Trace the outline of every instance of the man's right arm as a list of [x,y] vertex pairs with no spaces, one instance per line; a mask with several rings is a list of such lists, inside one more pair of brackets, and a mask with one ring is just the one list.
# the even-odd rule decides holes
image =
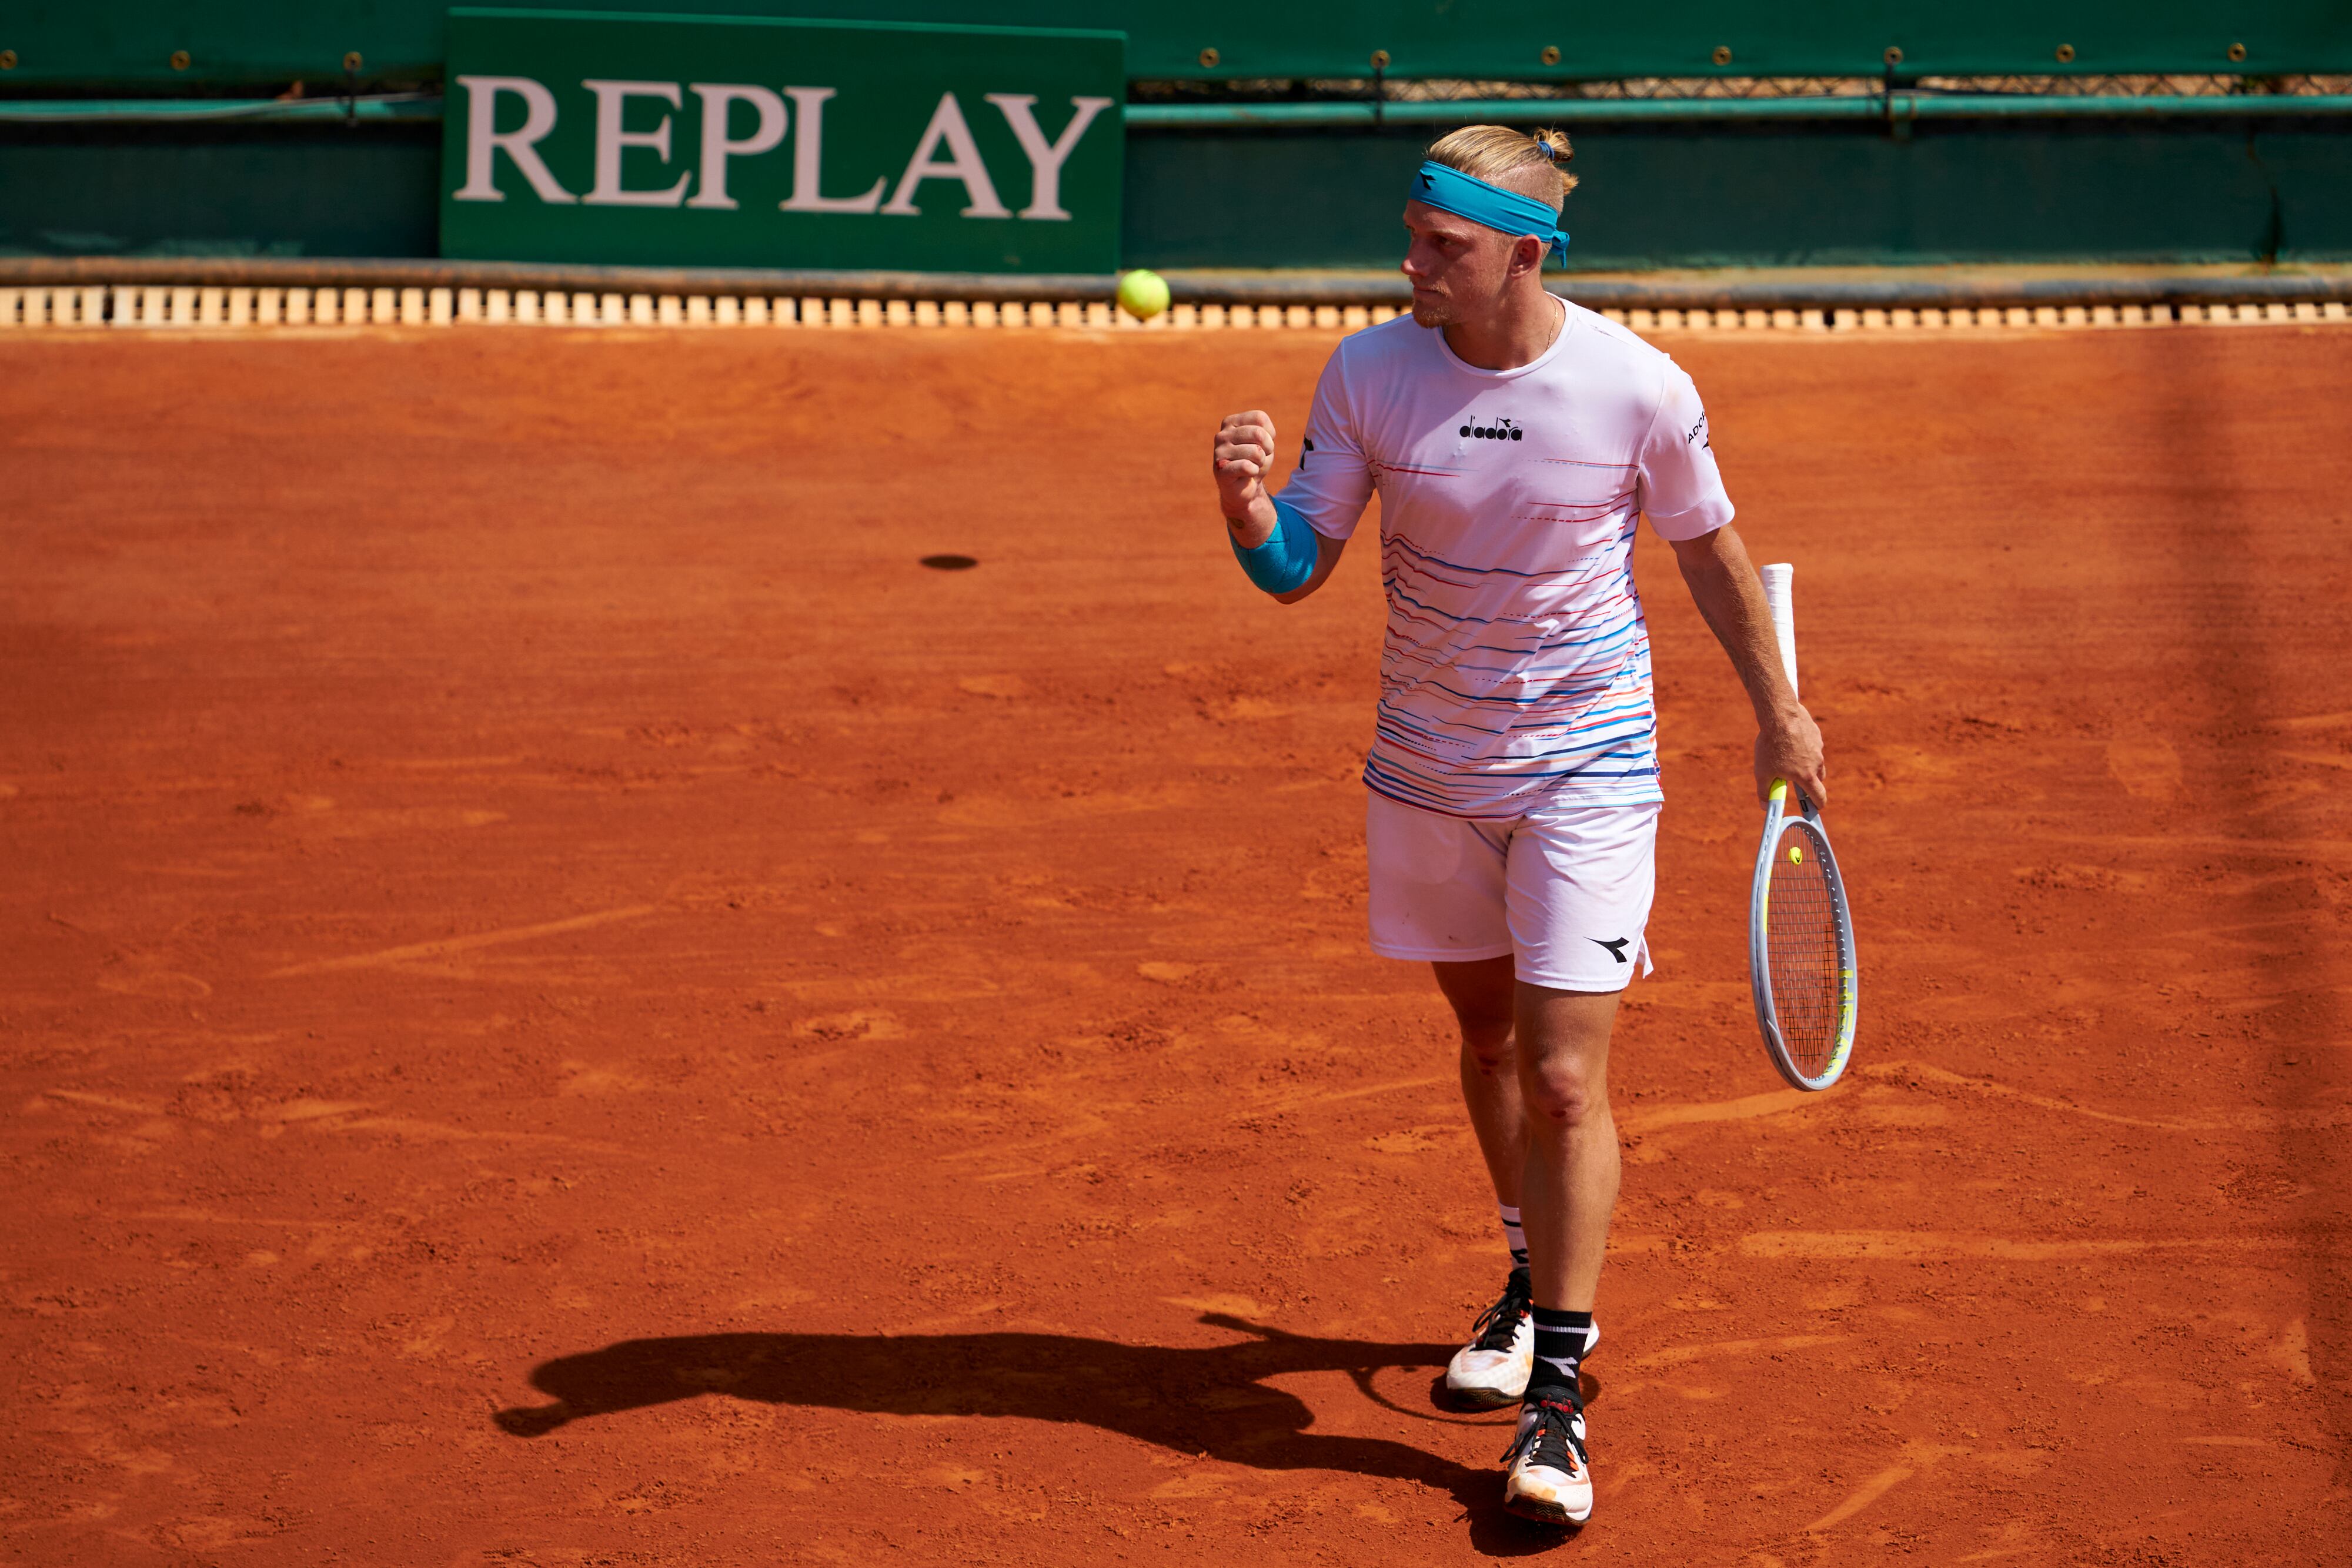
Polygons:
[[[1346,541],[1316,531],[1297,511],[1278,507],[1265,484],[1276,447],[1272,418],[1261,410],[1227,415],[1218,430],[1213,450],[1213,470],[1231,542],[1253,578],[1280,603],[1294,603],[1312,594],[1327,580],[1344,550]],[[1308,567],[1303,580],[1296,580],[1299,566]]]

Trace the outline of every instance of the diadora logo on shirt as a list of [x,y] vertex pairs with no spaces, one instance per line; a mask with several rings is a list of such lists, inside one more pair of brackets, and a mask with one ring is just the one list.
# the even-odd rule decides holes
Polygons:
[[1463,424],[1458,432],[1462,436],[1481,439],[1518,441],[1524,438],[1524,430],[1508,419],[1496,417],[1490,425],[1480,425],[1475,423]]

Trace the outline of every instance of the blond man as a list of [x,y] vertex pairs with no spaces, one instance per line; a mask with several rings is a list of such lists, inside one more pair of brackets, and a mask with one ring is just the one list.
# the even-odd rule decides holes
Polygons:
[[1293,476],[1278,497],[1266,490],[1277,434],[1263,411],[1229,415],[1215,434],[1212,465],[1232,546],[1254,583],[1288,604],[1327,581],[1372,495],[1381,497],[1380,541],[1388,612],[1375,737],[1365,770],[1371,946],[1384,956],[1430,963],[1460,1026],[1462,1084],[1513,1257],[1505,1289],[1448,1368],[1447,1388],[1465,1403],[1521,1406],[1504,1484],[1511,1512],[1557,1525],[1589,1518],[1593,1490],[1579,1364],[1599,1338],[1592,1316],[1621,1162],[1605,1077],[1619,994],[1645,972],[1660,787],[1649,643],[1631,559],[1641,518],[1674,549],[1685,582],[1754,705],[1758,790],[1782,777],[1823,800],[1822,739],[1780,669],[1758,577],[1735,531],[1696,387],[1672,360],[1623,329],[1544,289],[1543,259],[1566,251],[1559,216],[1575,183],[1565,137],[1478,125],[1440,139],[1412,178],[1403,213],[1412,314],[1346,339],[1323,370]]

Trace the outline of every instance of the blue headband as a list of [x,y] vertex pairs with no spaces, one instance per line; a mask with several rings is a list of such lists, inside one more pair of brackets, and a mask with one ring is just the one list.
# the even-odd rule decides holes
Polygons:
[[1423,162],[1413,180],[1409,198],[1454,214],[1513,236],[1533,235],[1545,242],[1551,253],[1565,263],[1569,236],[1559,225],[1559,215],[1543,202],[1504,189],[1434,162]]

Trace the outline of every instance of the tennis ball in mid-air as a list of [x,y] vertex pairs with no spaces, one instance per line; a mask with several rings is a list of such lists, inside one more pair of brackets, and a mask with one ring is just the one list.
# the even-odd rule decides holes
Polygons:
[[1170,290],[1166,281],[1154,272],[1147,269],[1135,269],[1123,274],[1118,283],[1117,298],[1121,308],[1138,319],[1148,319],[1166,310],[1170,303]]

